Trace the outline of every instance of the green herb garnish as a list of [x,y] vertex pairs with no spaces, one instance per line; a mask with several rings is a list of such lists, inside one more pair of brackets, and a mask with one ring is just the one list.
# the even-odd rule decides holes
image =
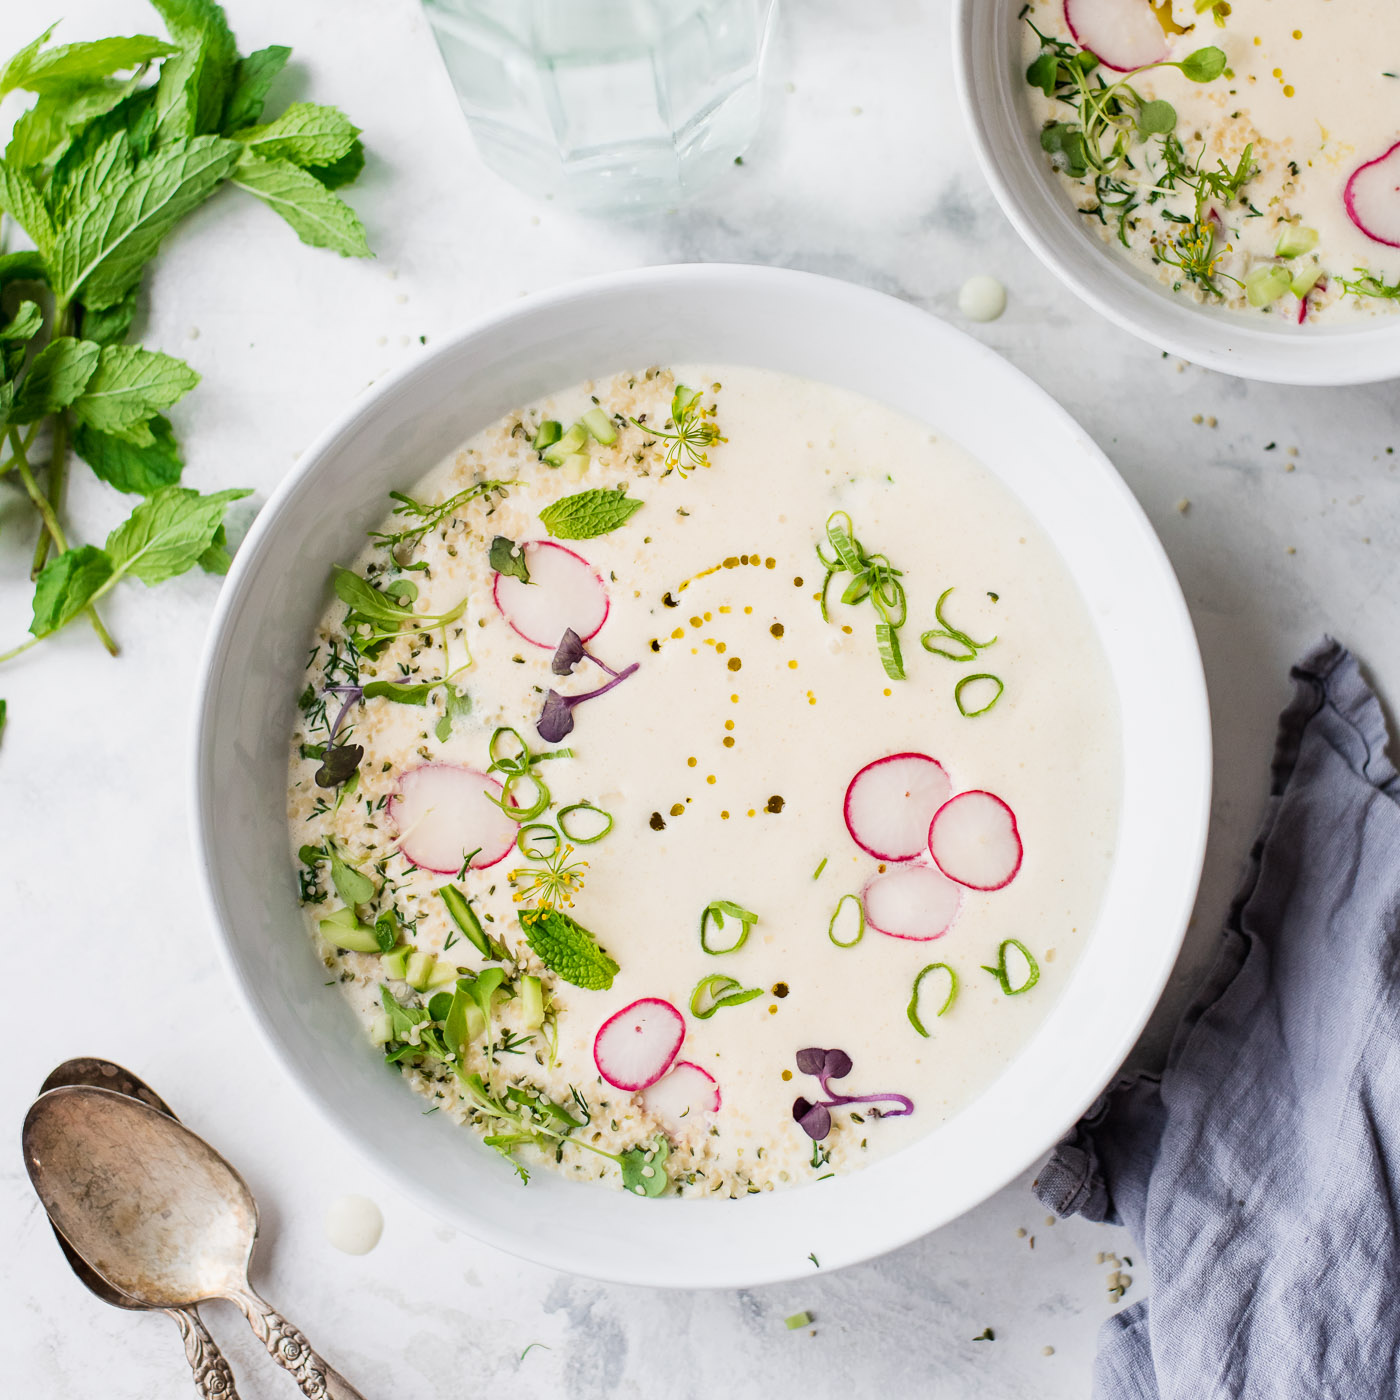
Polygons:
[[885,673],[891,679],[903,679],[905,675],[898,634],[907,617],[907,605],[904,587],[899,581],[902,575],[883,554],[868,554],[854,535],[852,518],[845,511],[836,511],[829,516],[825,527],[826,539],[834,554],[829,560],[818,543],[815,550],[826,572],[819,598],[822,621],[830,621],[827,602],[829,586],[836,575],[846,571],[852,578],[842,593],[840,601],[846,604],[856,604],[868,598],[878,617],[875,629],[878,650]]
[[[954,590],[951,586],[941,594],[935,606],[935,615],[940,627],[921,634],[920,641],[925,650],[956,662],[967,662],[975,659],[978,652],[991,646],[998,640],[997,635],[984,642],[975,641],[965,632],[953,626],[943,614],[944,604]],[[961,649],[960,653],[951,652],[934,644],[940,640],[951,641]]]
[[439,888],[437,892],[454,924],[464,937],[487,959],[503,961],[510,957],[509,951],[501,941],[490,936],[485,929],[469,898],[455,886],[448,885]]
[[[862,901],[858,895],[848,893],[842,896],[838,902],[829,922],[828,935],[831,942],[836,946],[842,948],[850,948],[856,946],[862,939],[865,931],[866,921]],[[844,941],[837,937],[837,923],[841,920],[843,907],[851,900],[855,905],[857,924],[854,937]]]
[[[557,817],[559,828],[565,838],[576,844],[583,845],[593,844],[607,836],[614,826],[614,819],[611,814],[595,806],[590,802],[585,801],[568,805],[560,810]],[[605,824],[591,834],[582,834],[569,830],[568,817],[579,812],[593,813],[594,817],[603,819]]]
[[523,555],[523,550],[517,551],[515,543],[506,537],[497,535],[493,538],[488,553],[489,566],[496,573],[517,578],[523,583],[527,584],[531,583],[528,566]]
[[[1005,995],[1017,995],[1029,990],[1038,982],[1040,974],[1038,964],[1028,948],[1019,939],[1009,938],[1001,942],[998,949],[998,962],[996,966],[982,965],[982,969],[996,977]],[[1018,987],[1013,987],[1007,965],[1007,949],[1015,947],[1021,954],[1027,963],[1027,973],[1025,981]]]
[[701,402],[701,392],[678,383],[673,394],[670,417],[665,428],[655,428],[635,418],[631,420],[633,425],[667,444],[665,455],[666,476],[674,469],[683,479],[692,468],[710,466],[705,449],[716,443],[726,442],[714,420],[716,411],[713,405],[707,409]]
[[690,1010],[697,1019],[707,1020],[720,1009],[744,1004],[762,995],[764,988],[758,987],[744,989],[738,979],[722,974],[714,974],[701,979],[693,990],[690,1000]]
[[[570,862],[573,846],[563,845],[546,855],[524,850],[527,858],[542,862],[542,868],[518,868],[509,873],[508,880],[516,891],[515,898],[519,901],[531,900],[542,909],[556,909],[561,905],[572,905],[574,895],[582,890],[587,861]],[[524,888],[515,888],[522,883]]]
[[788,1330],[796,1330],[808,1327],[814,1320],[809,1312],[801,1311],[785,1318],[785,1325]]
[[919,1015],[920,984],[929,973],[942,969],[948,973],[950,980],[949,989],[944,1002],[935,1015],[940,1017],[950,1010],[956,999],[959,987],[959,982],[956,972],[952,966],[945,962],[936,962],[925,966],[917,975],[913,984],[911,997],[907,1009],[907,1016],[914,1029],[926,1039],[930,1033],[925,1027]]
[[[998,677],[989,673],[977,673],[960,679],[954,689],[955,703],[960,713],[966,717],[976,717],[988,712],[996,705],[1004,690],[1004,684]],[[963,691],[969,686],[979,682],[992,682],[996,687],[996,691],[986,703],[975,709],[966,708],[963,698]]]
[[[553,826],[546,823],[534,822],[525,824],[517,833],[516,844],[520,852],[525,858],[536,861],[544,861],[550,859],[558,850],[561,843],[561,833]],[[544,833],[544,838],[548,843],[547,849],[543,849],[535,843],[534,833]]]
[[[700,942],[703,950],[710,955],[720,955],[734,952],[743,947],[751,929],[758,921],[757,915],[728,900],[717,900],[709,903],[702,912],[700,920]],[[719,948],[710,946],[709,939],[711,925],[717,933],[723,930],[726,917],[737,920],[741,927],[737,938],[730,946]]]
[[603,488],[592,489],[561,498],[540,511],[539,517],[549,534],[557,539],[580,540],[590,539],[608,533],[626,523],[644,503],[640,500],[629,498],[624,485],[615,489]]
[[417,522],[397,532],[370,532],[370,537],[386,548],[397,551],[400,546],[416,545],[426,534],[450,521],[468,504],[483,497],[504,496],[511,482],[483,479],[439,503],[431,505],[425,504],[399,491],[390,491],[390,498],[396,502],[392,515]]
[[812,878],[814,881],[819,878],[828,862],[828,858],[823,857],[814,872]]
[[337,595],[349,608],[344,624],[345,634],[359,655],[372,659],[394,640],[403,635],[428,631],[451,624],[465,615],[470,595],[465,595],[453,608],[439,615],[415,613],[410,605],[416,597],[416,587],[408,580],[398,580],[382,591],[349,569],[336,565],[333,569],[333,586]]
[[620,966],[599,946],[595,936],[568,915],[556,909],[539,908],[519,911],[517,916],[531,948],[546,967],[565,981],[588,990],[608,990]]
[[[38,520],[32,572],[36,580],[31,639],[0,657],[6,660],[85,615],[110,653],[117,650],[94,606],[126,574],[153,585],[197,566],[219,574],[228,569],[224,507],[247,492],[163,496],[176,488],[184,466],[165,411],[198,382],[198,375],[177,358],[122,344],[132,324],[143,276],[168,233],[227,182],[263,197],[307,242],[368,256],[362,225],[330,187],[354,177],[353,157],[364,160],[357,129],[336,109],[300,103],[258,127],[271,81],[291,51],[279,45],[241,58],[221,8],[210,0],[156,0],[172,41],[136,35],[49,47],[52,26],[0,69],[0,94],[28,90],[36,99],[17,119],[0,165],[0,207],[35,246],[0,254],[0,283],[35,287],[0,331],[0,441],[0,477],[13,472]],[[72,448],[111,486],[151,497],[101,548],[70,542],[62,522]],[[113,546],[142,536],[144,570]],[[49,444],[46,463],[29,455],[41,441]],[[35,339],[48,342],[36,356],[25,349]]]
[[[548,760],[573,756],[568,747],[534,754],[515,728],[500,726],[493,732],[488,745],[488,754],[491,760],[488,773],[504,773],[500,798],[488,792],[486,796],[515,822],[532,822],[546,811],[551,801],[549,789],[534,770],[536,764]],[[527,807],[515,801],[515,786],[522,781],[529,781],[535,797]]]
[[1353,280],[1338,277],[1337,280],[1344,292],[1361,297],[1370,297],[1384,299],[1400,299],[1400,277],[1395,283],[1390,283],[1360,267],[1353,269],[1361,276]]

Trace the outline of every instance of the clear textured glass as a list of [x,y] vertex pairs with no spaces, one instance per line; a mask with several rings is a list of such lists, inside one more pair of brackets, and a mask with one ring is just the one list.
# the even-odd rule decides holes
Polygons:
[[484,161],[499,174],[536,195],[552,195],[580,209],[597,212],[673,205],[709,181],[746,148],[757,130],[761,101],[760,75],[779,0],[423,0],[444,60]]

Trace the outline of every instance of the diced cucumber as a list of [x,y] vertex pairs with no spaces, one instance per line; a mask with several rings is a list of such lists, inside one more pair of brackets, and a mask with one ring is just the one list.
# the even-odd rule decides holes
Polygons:
[[381,965],[385,975],[393,980],[405,980],[408,960],[415,951],[411,945],[404,944],[383,955]]
[[595,440],[604,445],[611,445],[617,440],[617,427],[604,410],[596,406],[582,414],[579,422]]
[[439,959],[436,963],[425,989],[429,991],[448,986],[454,983],[459,975],[456,967]]
[[590,457],[584,452],[570,454],[559,462],[558,467],[568,475],[575,478],[580,478],[587,474],[591,463]]
[[1248,303],[1253,307],[1259,308],[1269,305],[1291,289],[1291,276],[1285,267],[1275,264],[1260,264],[1250,270],[1243,279]]
[[1293,294],[1301,299],[1307,296],[1322,276],[1324,269],[1317,261],[1301,266],[1294,274],[1290,286]]
[[361,924],[352,908],[343,908],[320,920],[319,927],[322,938],[328,943],[343,950],[364,953],[373,953],[379,951],[379,943],[374,929]]
[[370,1033],[372,1041],[377,1044],[386,1044],[392,1037],[392,1028],[390,1018],[387,1013],[380,1012],[374,1015],[370,1021]]
[[563,431],[560,423],[555,420],[543,420],[537,429],[532,442],[532,449],[541,454],[546,448],[559,441]]
[[544,1003],[542,982],[538,976],[526,975],[520,979],[521,1022],[524,1028],[530,1030],[537,1030],[542,1026],[544,1019]]
[[434,954],[423,950],[415,950],[408,958],[404,980],[418,992],[426,991],[432,979],[436,961]]
[[473,978],[459,980],[444,1026],[444,1037],[449,1048],[461,1062],[470,1043],[483,1034],[487,1028],[485,1018],[472,993]]
[[560,466],[567,457],[586,449],[589,435],[586,428],[580,423],[576,423],[566,432],[554,442],[543,449],[541,456],[551,466]]
[[1276,247],[1277,256],[1290,259],[1301,256],[1312,251],[1318,243],[1319,235],[1315,229],[1297,226],[1289,226],[1284,229],[1279,238]]

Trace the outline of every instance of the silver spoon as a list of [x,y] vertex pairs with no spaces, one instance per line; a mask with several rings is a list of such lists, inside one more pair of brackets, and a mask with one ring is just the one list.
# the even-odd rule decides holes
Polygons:
[[304,1336],[251,1290],[247,1270],[257,1232],[257,1210],[252,1195],[238,1173],[203,1140],[150,1105],[103,1088],[82,1085],[52,1089],[33,1103],[23,1125],[23,1152],[30,1179],[52,1220],[74,1249],[103,1280],[135,1301],[154,1308],[188,1307],[211,1298],[226,1298],[242,1311],[272,1357],[288,1371],[309,1400],[364,1400],[363,1396],[313,1350]]
[[[205,1400],[238,1400],[232,1371],[193,1306],[162,1308],[177,1324],[198,1393]],[[159,1096],[136,1076],[111,1062],[87,1057],[67,1060],[48,1075],[40,1090],[41,1095],[57,1088],[74,1085],[87,1085],[105,1088],[143,1102],[174,1120],[175,1115]],[[55,1225],[53,1231],[58,1243],[78,1279],[99,1299],[121,1309],[148,1311],[152,1309],[118,1291],[95,1273],[71,1246]]]

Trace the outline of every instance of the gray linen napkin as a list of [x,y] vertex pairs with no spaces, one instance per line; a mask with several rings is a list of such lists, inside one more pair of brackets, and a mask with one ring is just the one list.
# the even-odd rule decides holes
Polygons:
[[1400,861],[1400,779],[1384,751],[1388,737],[1380,705],[1346,649],[1328,638],[1293,669],[1296,696],[1281,717],[1269,809],[1227,924],[1217,965],[1179,1027],[1163,1074],[1122,1080],[1107,1091],[1057,1148],[1036,1182],[1038,1196],[1051,1210],[1127,1226],[1146,1254],[1152,1277],[1151,1298],[1119,1311],[1101,1330],[1093,1393],[1104,1400],[1363,1400],[1400,1395]]

